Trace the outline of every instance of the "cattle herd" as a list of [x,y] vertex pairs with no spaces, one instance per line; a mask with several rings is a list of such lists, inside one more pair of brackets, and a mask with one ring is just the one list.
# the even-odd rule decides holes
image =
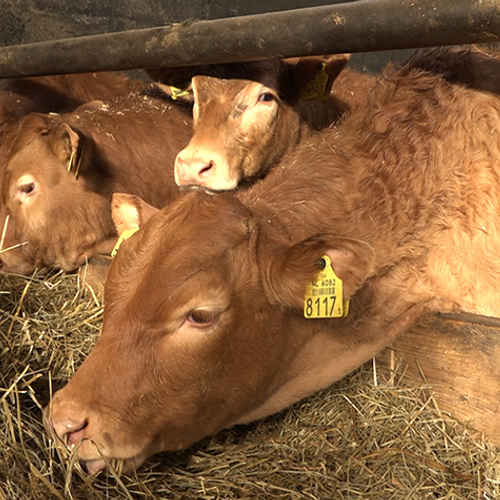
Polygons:
[[231,425],[253,421],[280,410],[343,377],[390,344],[426,313],[462,311],[499,317],[500,311],[500,55],[490,50],[464,47],[418,51],[401,68],[388,67],[378,78],[347,68],[348,54],[185,69],[190,91],[178,100],[165,82],[176,72],[167,69],[151,71],[154,83],[112,73],[35,77],[9,81],[0,95],[0,260],[2,272],[28,274],[37,269],[74,270],[116,250],[104,286],[105,307],[101,334],[94,348],[66,386],[55,393],[42,418],[64,455],[73,451],[89,473],[120,463],[129,471],[158,451],[182,449]]

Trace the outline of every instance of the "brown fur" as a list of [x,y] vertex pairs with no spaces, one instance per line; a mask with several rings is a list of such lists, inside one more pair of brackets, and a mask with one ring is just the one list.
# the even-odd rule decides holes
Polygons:
[[88,73],[17,78],[5,81],[0,92],[0,139],[21,118],[32,112],[48,113],[52,112],[56,113],[71,111],[85,103],[96,99],[107,100],[117,96],[145,90],[151,86],[144,82],[129,78],[123,74],[110,72],[102,72],[98,73]]
[[[73,446],[82,440],[77,455],[93,471],[106,466],[99,453],[111,460],[122,459],[135,466],[155,451],[180,449],[227,426],[260,418],[276,411],[347,374],[390,343],[426,312],[462,309],[483,314],[500,314],[500,197],[500,97],[459,84],[410,65],[395,73],[388,72],[339,127],[325,131],[302,145],[264,179],[244,193],[215,193],[194,189],[154,215],[119,249],[106,285],[106,303],[102,334],[91,354],[65,388],[56,393],[46,416],[61,441]],[[320,256],[328,254],[352,302],[346,318],[306,320],[300,309],[306,284],[318,270]],[[461,53],[443,52],[452,66]],[[131,198],[128,209],[142,210]]]
[[[192,84],[195,101],[193,112],[194,118],[194,133],[189,145],[177,156],[175,169],[176,181],[179,185],[196,184],[216,189],[230,189],[262,177],[313,130],[320,130],[335,123],[347,110],[350,102],[356,98],[354,90],[363,86],[367,92],[374,78],[344,68],[348,60],[346,54],[337,56],[300,58],[269,62],[267,71],[248,77],[218,78],[210,76],[194,76]],[[323,64],[330,84],[334,83],[334,90],[323,100],[303,100],[307,86]]]
[[148,83],[130,78],[121,73],[107,72],[88,73],[17,78],[3,81],[0,93],[0,177],[3,176],[10,144],[16,134],[15,130],[20,120],[32,112],[47,113],[61,113],[74,111],[77,107],[91,101],[98,100],[107,101],[117,96],[124,96],[134,93],[151,91],[154,87]]
[[[68,270],[75,269],[96,253],[110,251],[117,236],[111,217],[110,203],[112,193],[118,191],[137,194],[155,206],[164,206],[179,194],[173,179],[172,171],[175,155],[189,141],[191,121],[189,111],[167,100],[135,94],[103,104],[99,102],[88,104],[67,115],[57,116],[31,114],[20,122],[10,146],[2,194],[3,215],[10,215],[4,249],[26,242],[22,247],[0,253],[4,271],[27,273],[38,267],[53,267]],[[77,160],[81,160],[78,179],[74,171],[67,173],[72,151]],[[33,183],[34,191],[26,196],[26,178]]]

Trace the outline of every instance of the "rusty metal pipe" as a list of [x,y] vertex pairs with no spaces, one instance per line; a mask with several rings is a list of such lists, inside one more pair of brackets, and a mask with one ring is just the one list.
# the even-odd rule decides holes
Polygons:
[[188,23],[167,27],[161,27],[34,43],[0,48],[0,78],[8,77],[109,70],[121,70],[258,60],[272,56],[280,57],[349,52],[359,52],[500,41],[500,0],[362,0],[342,4]]

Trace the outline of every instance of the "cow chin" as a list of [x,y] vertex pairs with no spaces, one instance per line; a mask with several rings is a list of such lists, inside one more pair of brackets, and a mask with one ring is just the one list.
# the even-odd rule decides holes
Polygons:
[[85,438],[75,446],[68,446],[60,441],[57,437],[53,439],[63,461],[71,463],[75,455],[85,472],[89,474],[95,474],[102,471],[111,471],[116,474],[130,473],[139,468],[142,464],[152,453],[143,451],[133,454],[129,453],[133,450],[128,450],[127,456],[123,458],[115,458],[113,453],[106,450],[101,447],[91,439]]
[[87,460],[80,459],[79,461],[84,471],[91,475],[93,475],[105,471],[109,471],[107,467],[111,467],[114,473],[119,474],[128,474],[132,473],[139,468],[140,465],[146,460],[147,456],[138,456],[134,458],[125,460],[119,459],[105,459],[103,458]]
[[109,452],[101,448],[90,439],[84,439],[77,445],[73,448],[64,445],[61,441],[56,438],[57,446],[65,460],[70,462],[72,454],[76,453],[79,462],[84,470],[89,474],[96,474],[103,471],[113,472],[115,474],[130,474],[137,470],[148,458],[159,452],[175,452],[186,448],[202,438],[198,436],[196,439],[192,439],[185,443],[169,443],[169,445],[164,445],[157,442],[153,443],[134,454],[130,448],[132,444],[127,445],[128,450],[122,455],[127,458],[116,458],[112,455],[120,454],[118,448],[115,453]]
[[81,461],[82,468],[89,474],[95,474],[99,472],[107,469],[107,464],[105,460],[103,459],[96,459],[98,460]]

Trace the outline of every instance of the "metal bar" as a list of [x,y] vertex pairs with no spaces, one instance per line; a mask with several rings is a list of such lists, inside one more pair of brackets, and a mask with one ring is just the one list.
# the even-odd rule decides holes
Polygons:
[[0,77],[8,77],[93,71],[186,66],[190,65],[258,60],[272,56],[280,57],[314,55],[347,52],[359,52],[500,41],[500,0],[363,0],[355,2],[334,5],[188,23],[172,26],[104,34],[0,48]]

